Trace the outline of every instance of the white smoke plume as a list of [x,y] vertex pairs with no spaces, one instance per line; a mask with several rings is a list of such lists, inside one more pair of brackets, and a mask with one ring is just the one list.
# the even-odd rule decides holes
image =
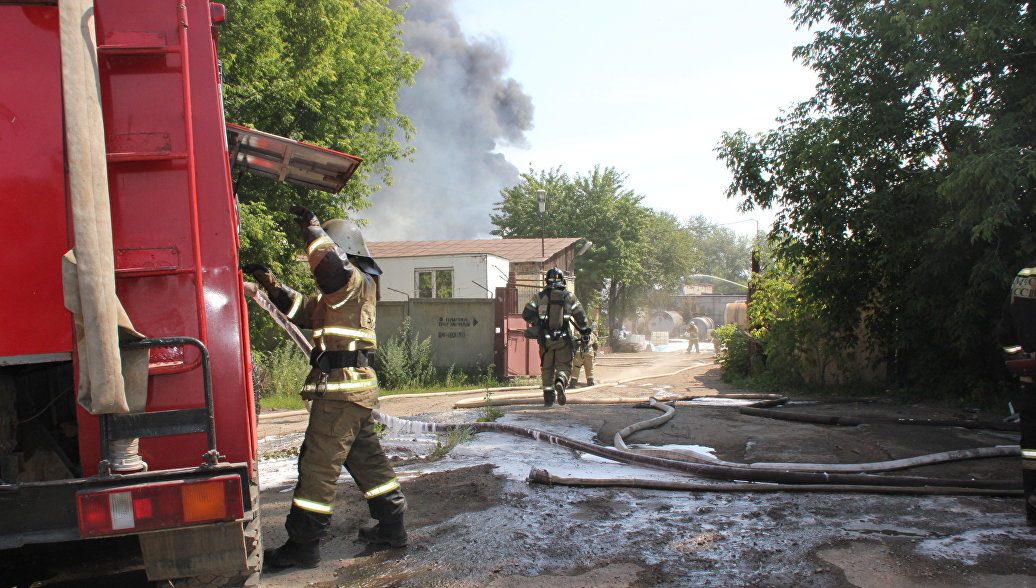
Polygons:
[[453,10],[452,0],[410,0],[403,31],[406,50],[424,61],[412,87],[401,90],[398,109],[409,117],[416,128],[414,161],[397,161],[394,165],[394,184],[372,195],[373,206],[358,215],[371,220],[364,232],[367,240],[431,240],[487,238],[492,227],[489,218],[494,203],[500,201],[500,190],[518,182],[518,169],[494,150],[497,145],[525,145],[525,131],[532,127],[533,102],[515,80],[503,77],[509,63],[505,50],[496,39],[468,39],[461,30]]

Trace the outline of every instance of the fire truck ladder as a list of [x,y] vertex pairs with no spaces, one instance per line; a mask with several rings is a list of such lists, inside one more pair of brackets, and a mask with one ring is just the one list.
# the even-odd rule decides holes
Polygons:
[[[151,375],[178,373],[196,368],[200,362],[203,372],[205,407],[129,414],[100,415],[101,458],[97,471],[103,475],[111,475],[111,441],[138,438],[206,432],[208,440],[208,450],[203,457],[205,464],[216,465],[220,459],[226,459],[216,449],[215,423],[209,353],[206,347],[208,336],[202,265],[198,195],[187,31],[188,27],[186,6],[183,0],[171,0],[171,8],[175,7],[177,35],[176,44],[170,44],[165,33],[142,31],[108,31],[97,47],[98,57],[106,60],[109,68],[134,67],[144,57],[164,58],[175,54],[179,59],[165,60],[163,71],[175,70],[179,71],[183,116],[183,151],[173,151],[170,133],[162,131],[109,136],[107,159],[109,167],[129,162],[151,162],[162,164],[172,161],[183,161],[186,168],[186,189],[192,256],[191,267],[185,267],[177,263],[159,263],[157,267],[125,267],[116,269],[117,278],[143,278],[189,274],[193,277],[195,306],[197,310],[198,338],[184,337],[167,337],[151,338],[121,344],[125,348],[179,348],[188,345],[198,348],[200,359],[193,361],[170,362],[156,369],[152,363]],[[154,108],[155,104],[142,104],[140,108]]]

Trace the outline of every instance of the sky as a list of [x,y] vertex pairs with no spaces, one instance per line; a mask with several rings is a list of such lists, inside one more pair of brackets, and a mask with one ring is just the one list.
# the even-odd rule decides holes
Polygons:
[[[407,50],[426,61],[413,87],[401,91],[400,111],[411,117],[417,127],[415,161],[395,165],[397,182],[376,199],[370,214],[374,239],[461,239],[489,237],[488,217],[502,187],[517,183],[517,173],[559,167],[570,175],[589,173],[598,164],[627,174],[626,187],[643,196],[643,205],[670,212],[683,220],[698,214],[746,235],[767,227],[774,216],[768,211],[737,212],[738,201],[724,197],[731,175],[714,151],[724,133],[742,129],[754,134],[772,129],[781,111],[813,95],[817,76],[791,57],[793,48],[811,41],[812,31],[796,30],[784,0],[639,0],[411,0],[403,35]],[[430,225],[427,219],[443,210],[453,211],[452,217]],[[411,210],[410,219],[403,219],[398,210]]]
[[[743,129],[751,133],[770,130],[781,109],[813,96],[816,74],[791,57],[793,47],[810,42],[813,33],[795,29],[790,10],[782,0],[642,0],[638,2],[602,0],[456,0],[455,11],[466,35],[497,37],[511,59],[508,74],[532,97],[534,108],[533,129],[526,132],[528,148],[508,147],[499,150],[522,171],[559,166],[570,173],[586,173],[599,163],[628,173],[628,186],[644,196],[644,205],[675,213],[680,219],[701,213],[717,224],[751,218],[769,224],[772,213],[739,214],[735,201],[724,196],[731,174],[713,152],[723,133]],[[754,222],[731,225],[734,230],[754,231]]]

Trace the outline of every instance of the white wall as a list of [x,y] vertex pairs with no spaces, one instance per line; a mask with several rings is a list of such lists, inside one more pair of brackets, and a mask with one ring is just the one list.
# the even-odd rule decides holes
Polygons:
[[454,255],[434,255],[375,259],[384,272],[381,278],[381,296],[383,301],[405,301],[410,297],[417,298],[415,274],[416,269],[453,269],[454,286],[453,291],[453,298],[494,298],[495,288],[505,286],[510,265],[507,260],[493,255],[483,254],[456,254]]

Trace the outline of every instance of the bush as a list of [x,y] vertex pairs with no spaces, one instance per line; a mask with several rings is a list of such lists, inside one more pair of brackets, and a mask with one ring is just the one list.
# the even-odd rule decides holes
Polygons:
[[387,389],[410,388],[429,385],[435,382],[438,375],[432,361],[431,337],[420,340],[419,333],[413,330],[410,318],[406,317],[395,335],[387,343],[380,345],[375,356],[375,368],[377,372],[380,386]]
[[731,323],[717,328],[714,332],[714,340],[718,342],[720,348],[716,356],[723,369],[723,380],[728,381],[749,375],[750,364],[749,359],[748,333],[738,325]]
[[259,396],[263,406],[269,408],[304,408],[304,403],[299,392],[310,369],[308,360],[291,341],[282,341],[271,352],[255,352],[256,380],[257,387],[256,392]]

